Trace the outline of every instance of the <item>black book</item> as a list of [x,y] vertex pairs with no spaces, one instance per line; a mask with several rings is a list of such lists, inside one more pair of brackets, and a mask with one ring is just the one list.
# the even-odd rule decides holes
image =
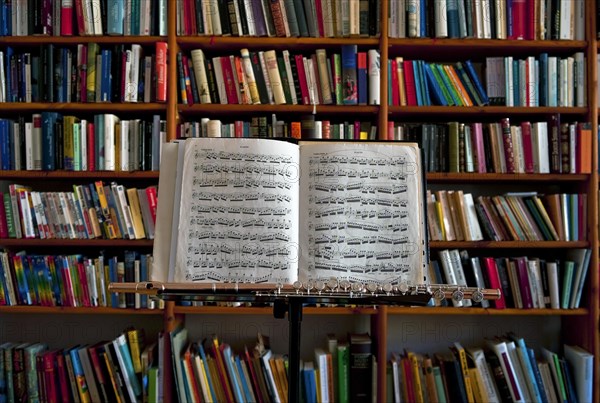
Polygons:
[[257,86],[261,103],[266,105],[270,104],[268,93],[260,61],[258,52],[254,51],[250,51],[250,57],[252,64],[252,68],[254,73]]
[[228,9],[227,4],[227,0],[218,0],[219,15],[221,24],[221,32],[223,36],[228,36],[232,34],[232,29],[230,25],[230,21]]
[[121,84],[124,79],[122,69],[123,71],[123,57],[125,50],[124,45],[120,44],[114,47],[112,55],[111,70],[112,79],[111,83],[112,85],[111,92],[111,102],[123,102],[125,94],[121,91]]
[[502,289],[502,295],[504,296],[505,302],[507,307],[516,307],[513,296],[508,273],[508,258],[495,258],[496,266]]
[[227,0],[226,6],[227,8],[227,15],[229,23],[231,30],[231,35],[236,36],[240,36],[240,28],[238,19],[237,15],[235,11],[236,6],[235,4],[237,0]]
[[240,15],[240,23],[238,27],[239,33],[240,36],[244,36],[248,35],[248,18],[244,4],[244,0],[234,0],[237,1],[237,2]]
[[294,85],[294,89],[295,91],[298,104],[302,104],[302,96],[299,78],[298,71],[295,67],[295,57],[294,55],[290,55],[290,63],[292,63],[292,78]]
[[459,361],[456,357],[449,355],[442,357],[441,364],[444,368],[444,371],[448,393],[449,401],[464,402],[468,401],[463,377]]
[[349,367],[350,383],[350,391],[349,399],[353,402],[372,402],[372,355],[372,340],[368,333],[362,334],[350,334],[348,338],[350,345],[350,363]]
[[53,136],[55,143],[54,147],[55,151],[54,159],[55,169],[60,170],[64,169],[64,142],[63,123],[62,119],[57,119],[54,125],[54,136]]
[[210,94],[211,101],[214,103],[219,103],[219,96],[216,81],[215,73],[213,63],[211,58],[205,58],[205,67],[207,76],[208,86]]
[[507,380],[503,371],[498,357],[493,352],[489,351],[484,351],[486,359],[489,364],[496,383],[501,401],[509,403],[513,401]]

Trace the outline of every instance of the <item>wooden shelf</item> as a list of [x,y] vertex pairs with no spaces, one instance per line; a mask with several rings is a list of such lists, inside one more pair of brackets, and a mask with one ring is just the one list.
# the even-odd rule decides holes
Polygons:
[[150,46],[154,46],[156,42],[167,41],[167,37],[155,36],[47,36],[40,35],[36,36],[8,36],[0,37],[0,45],[20,46],[48,44],[65,45],[74,45],[82,43],[94,43],[111,45],[126,44],[137,44]]
[[217,104],[195,104],[191,106],[179,104],[178,109],[180,113],[186,115],[190,114],[215,115],[248,114],[248,115],[260,113],[265,114],[277,113],[304,114],[311,114],[315,110],[317,114],[341,115],[345,116],[350,115],[372,115],[376,116],[379,110],[379,106],[329,105],[317,105],[313,107],[313,105],[251,105],[229,104],[225,105]]
[[564,241],[430,241],[430,249],[466,249],[559,249],[582,248],[586,248],[590,246],[589,241],[572,241],[568,242]]
[[588,180],[592,176],[588,174],[514,174],[492,173],[440,173],[436,172],[434,173],[427,173],[427,183],[433,183],[460,182],[458,183],[471,182],[481,183],[488,182],[565,182],[582,182]]
[[114,240],[104,239],[0,239],[0,246],[7,247],[21,247],[25,248],[34,247],[59,247],[63,248],[86,247],[132,248],[149,248],[153,246],[153,240],[144,239],[140,240],[134,240],[118,239]]
[[342,45],[357,45],[360,47],[369,47],[374,48],[378,47],[379,42],[379,38],[313,38],[309,37],[291,38],[267,37],[236,37],[230,36],[226,37],[220,36],[177,36],[177,43],[181,48],[186,49],[202,48],[205,52],[213,50],[234,51],[238,54],[240,49],[244,48],[253,49],[274,49],[281,50],[288,49],[296,51],[304,48],[313,50],[316,48],[338,47]]
[[130,172],[118,171],[63,171],[59,170],[55,171],[29,171],[21,170],[15,171],[13,170],[0,171],[0,179],[5,180],[48,180],[81,179],[98,180],[103,179],[112,180],[116,179],[131,180],[157,180],[159,177],[159,171],[134,171]]
[[104,103],[52,103],[32,102],[28,103],[22,102],[1,103],[3,112],[27,112],[40,113],[45,111],[58,112],[69,112],[76,113],[80,112],[95,113],[134,113],[138,114],[151,113],[161,113],[166,112],[166,105],[161,103],[112,103],[108,102]]
[[387,109],[390,115],[413,115],[422,116],[441,115],[445,120],[450,116],[461,116],[482,115],[493,116],[500,115],[504,116],[527,115],[546,115],[559,113],[565,115],[584,115],[588,112],[588,108],[584,107],[517,107],[495,106],[475,106],[471,107],[455,106],[391,106]]
[[163,309],[127,309],[119,308],[97,307],[56,307],[34,306],[0,306],[0,313],[9,314],[75,314],[94,315],[98,314],[105,315],[163,315]]
[[522,309],[510,308],[506,309],[480,308],[432,307],[388,307],[387,312],[391,315],[478,315],[501,316],[584,316],[590,314],[586,308],[557,310],[553,309]]
[[586,49],[587,45],[587,41],[562,40],[509,40],[487,39],[463,38],[459,39],[447,38],[390,38],[388,41],[390,47],[402,47],[402,50],[406,50],[410,51],[412,48],[425,49],[435,49],[436,51],[442,48],[461,49],[474,51],[492,48],[496,52],[500,52],[504,49],[512,50],[521,49],[525,49],[533,51],[537,53],[563,49],[571,51],[579,50],[582,51]]
[[[197,307],[183,306],[177,306],[173,309],[175,314],[197,314],[240,315],[273,315],[273,308],[269,306],[261,307],[247,307],[243,306],[237,307],[213,306],[201,306]],[[377,313],[377,309],[370,307],[314,307],[308,306],[303,308],[303,315],[353,315],[357,314],[364,315],[371,315]]]

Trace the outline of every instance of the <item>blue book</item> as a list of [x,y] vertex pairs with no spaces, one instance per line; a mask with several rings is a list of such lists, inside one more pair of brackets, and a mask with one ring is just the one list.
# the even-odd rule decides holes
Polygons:
[[206,355],[202,343],[198,343],[198,348],[202,361],[206,375],[208,383],[210,395],[211,395],[213,401],[217,401],[217,399],[212,380],[210,373]]
[[235,358],[235,364],[237,368],[238,373],[240,377],[243,393],[245,397],[245,401],[249,402],[255,400],[253,399],[253,395],[251,392],[251,385],[248,385],[241,362],[241,361],[238,355],[236,355]]
[[447,0],[447,14],[448,36],[450,38],[459,38],[459,21],[458,4],[458,0]]
[[124,0],[107,0],[106,8],[107,12],[107,35],[124,35],[124,11],[125,9]]
[[[111,283],[115,283],[118,281],[117,272],[117,264],[118,262],[116,256],[108,260],[109,266],[109,280]],[[112,292],[110,296],[111,307],[115,308],[119,308],[119,298],[118,293]]]
[[578,218],[579,194],[569,194],[570,201],[569,206],[570,207],[569,212],[570,217],[571,217],[570,221],[571,225],[566,229],[570,231],[570,241],[579,241],[579,220]]
[[513,98],[514,106],[521,106],[520,95],[520,81],[521,79],[520,74],[519,61],[517,60],[513,60]]
[[539,93],[539,106],[549,106],[548,102],[549,98],[548,91],[548,53],[541,53],[539,57]]
[[102,74],[101,81],[101,98],[100,98],[102,102],[111,102],[112,90],[111,92],[112,86],[111,70],[112,58],[112,52],[105,48],[102,52],[102,65],[101,70]]
[[131,392],[137,397],[141,396],[142,392],[140,384],[134,370],[131,354],[127,342],[126,334],[122,334],[113,341],[113,345],[117,351],[117,358],[126,378],[125,380],[131,388],[130,390],[128,386],[129,396],[132,397]]
[[513,25],[512,6],[513,0],[506,0],[506,4],[505,8],[506,12],[506,31],[507,39],[512,39],[513,33]]
[[[0,4],[0,36],[7,36],[9,35],[8,26],[8,22],[12,19],[6,17],[10,14],[7,14],[7,8],[8,6],[6,2],[2,2],[2,4]],[[2,395],[0,395],[0,402],[2,401],[1,398]],[[2,381],[0,378],[0,382]]]
[[420,77],[418,71],[418,65],[416,60],[412,60],[413,70],[413,74],[415,86],[415,90],[417,101],[417,105],[420,106],[424,106],[421,90]]
[[440,87],[439,86],[431,69],[431,67],[428,63],[424,63],[423,67],[426,79],[428,90],[432,100],[435,105],[446,106],[448,105]]
[[[140,281],[148,281],[148,263],[149,255],[143,254],[140,258]],[[147,308],[148,306],[148,296],[144,294],[143,293],[140,297],[140,307],[143,308]]]
[[73,370],[74,377],[75,377],[78,388],[80,394],[83,393],[89,398],[89,393],[87,384],[78,352],[79,346],[77,346],[68,351],[68,353],[71,359]]
[[67,48],[62,48],[60,51],[62,55],[62,60],[60,68],[62,68],[60,86],[56,89],[58,89],[58,97],[57,102],[67,102],[67,89],[68,83],[71,77],[71,73],[69,70],[67,61],[70,56],[70,50]]
[[0,147],[1,169],[4,170],[10,170],[12,158],[10,145],[11,143],[10,139],[9,120],[5,119],[0,119]]
[[477,74],[476,73],[471,61],[467,59],[464,64],[467,73],[469,77],[472,81],[484,105],[489,104],[489,100],[482,84]]
[[357,45],[342,45],[341,55],[342,69],[342,78],[343,104],[348,105],[356,105],[358,102],[358,93],[357,70]]
[[367,52],[359,52],[357,55],[357,68],[358,90],[358,105],[367,105],[368,95],[367,83],[368,75],[368,69]]
[[[533,400],[537,402],[541,402],[542,400],[538,385],[535,376],[531,361],[530,360],[528,351],[524,339],[521,337],[511,337],[514,341],[517,347],[517,353],[521,362],[523,371],[524,371],[526,380],[526,384],[529,386],[528,389],[531,392]],[[537,363],[535,366],[537,367]]]
[[428,91],[428,87],[426,81],[424,69],[423,67],[426,63],[422,60],[418,60],[417,63],[418,70],[419,76],[419,83],[421,88],[423,101],[425,106],[429,106],[431,105],[431,101],[430,96]]
[[452,103],[449,102],[450,106],[454,105],[458,106],[461,105],[461,101],[458,98],[453,88],[449,78],[442,66],[438,64],[431,65],[437,70],[438,75],[443,82],[446,89],[446,93],[450,96]]
[[427,37],[427,12],[426,5],[427,7],[426,1],[421,1],[420,4],[420,37],[424,38]]
[[56,122],[59,118],[59,114],[56,112],[42,112],[42,170],[51,171],[56,170],[55,161],[56,149],[55,138],[56,134],[54,132]]
[[94,123],[96,154],[95,152],[96,164],[96,170],[104,170],[105,163],[104,160],[104,146],[104,115],[94,115]]
[[244,401],[244,397],[242,393],[241,384],[239,377],[237,372],[233,366],[231,359],[232,355],[231,348],[228,344],[223,344],[223,348],[222,350],[223,356],[223,360],[225,363],[226,369],[229,375],[230,382],[233,388],[233,391],[235,395],[236,401],[240,402]]
[[392,83],[392,61],[388,60],[387,66],[388,86],[388,105],[392,106],[393,104]]
[[527,352],[532,370],[535,378],[535,382],[536,382],[540,397],[540,403],[548,403],[548,399],[546,395],[543,382],[535,356],[535,351],[531,348],[527,348]]

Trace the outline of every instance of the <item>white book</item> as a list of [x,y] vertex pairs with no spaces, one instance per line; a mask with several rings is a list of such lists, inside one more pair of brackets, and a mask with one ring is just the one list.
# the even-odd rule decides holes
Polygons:
[[328,70],[327,68],[328,64],[327,57],[325,49],[316,49],[317,68],[319,80],[321,88],[321,95],[323,104],[329,104],[333,103],[332,94],[331,88],[332,88],[329,78]]
[[167,26],[167,0],[155,0],[159,2],[158,11],[159,33],[157,33],[161,36],[166,36],[168,31]]
[[480,7],[482,10],[483,29],[482,38],[487,39],[491,39],[492,37],[491,32],[492,34],[492,25],[496,21],[492,22],[490,15],[490,11],[493,6],[492,4],[493,0],[480,0]]
[[515,106],[514,94],[514,90],[513,85],[514,84],[513,77],[513,56],[508,56],[504,58],[505,68],[505,80],[506,106],[510,107]]
[[[251,36],[256,36],[256,31],[254,18],[247,18],[248,31],[248,35]],[[243,5],[245,10],[245,14],[248,16],[252,16],[253,14],[252,4],[252,0],[244,0]]]
[[319,120],[316,120],[315,123],[315,127],[314,131],[315,135],[315,138],[320,139],[322,138],[322,127],[323,122]]
[[131,73],[130,71],[131,78],[130,80],[131,86],[125,90],[129,95],[130,102],[138,102],[138,91],[140,66],[142,54],[142,50],[141,45],[137,44],[132,44],[131,47]]
[[90,295],[90,301],[92,306],[95,307],[99,306],[99,284],[97,283],[96,268],[91,259],[85,261],[86,277],[88,282],[88,286]]
[[83,119],[79,123],[80,131],[80,165],[81,171],[88,171],[88,155],[87,132],[88,128],[87,124],[87,120]]
[[267,90],[269,101],[270,104],[274,104],[274,95],[272,85],[265,58],[265,52],[263,51],[259,51],[258,55],[261,66],[261,70],[262,70]]
[[91,2],[93,30],[92,34],[95,35],[99,35],[99,36],[103,35],[102,22],[102,13],[101,0],[91,0]]
[[[342,30],[342,36],[346,37],[350,35],[350,1],[352,0],[341,0],[341,8]],[[401,0],[399,1],[403,1],[405,0]]]
[[558,64],[558,70],[559,68],[557,87],[558,85],[558,107],[568,107],[568,83],[569,79],[568,74],[568,63],[567,59],[559,59]]
[[275,380],[274,375],[269,362],[273,355],[271,350],[267,350],[261,357],[263,363],[263,367],[266,373],[266,381],[270,383],[273,387],[272,388],[274,396],[273,397],[275,403],[280,403],[284,400],[279,396],[279,392],[275,386]]
[[6,96],[6,78],[4,66],[4,52],[0,51],[0,102],[5,102],[7,101]]
[[133,221],[130,208],[128,204],[125,189],[123,185],[112,184],[111,186],[113,189],[113,194],[116,198],[115,202],[117,205],[117,209],[122,212],[123,220],[128,239],[136,239],[135,230],[133,225]]
[[563,80],[563,85],[566,85],[566,106],[572,107],[575,106],[575,90],[576,92],[575,83],[576,83],[575,78],[575,61],[574,57],[567,57],[567,68],[566,81]]
[[212,59],[213,63],[213,67],[219,98],[221,104],[226,104],[228,103],[223,74],[221,64],[221,57],[213,57]]
[[[94,16],[92,8],[92,0],[82,0],[83,4],[82,9],[84,24],[84,29],[85,35],[94,35]],[[131,15],[131,8],[129,14],[125,14],[126,16]],[[127,18],[124,19],[127,20]],[[131,32],[128,33],[131,34]],[[66,0],[69,1],[71,0]]]
[[529,259],[527,262],[527,271],[532,300],[534,307],[541,309],[546,307],[543,288],[542,279],[541,268],[539,259]]
[[407,32],[406,9],[406,0],[397,0],[390,4],[397,8],[398,28],[396,38],[405,38]]
[[489,403],[500,403],[501,399],[500,399],[495,380],[494,379],[485,357],[483,349],[475,347],[471,348],[466,348],[467,353],[475,365],[481,376],[482,383],[481,384],[482,388],[485,393],[485,401]]
[[[465,274],[464,269],[461,262],[460,253],[458,249],[449,249],[450,260],[455,277],[457,283],[453,283],[455,284],[467,287],[467,283]],[[473,305],[470,299],[463,299],[463,306],[468,307]]]
[[483,240],[483,236],[481,228],[478,220],[473,197],[472,193],[465,193],[463,197],[466,210],[467,219],[471,236],[473,241],[478,241]]
[[117,358],[118,363],[121,370],[129,397],[133,401],[137,401],[138,391],[140,390],[140,386],[136,376],[133,372],[133,366],[131,360],[132,359],[128,349],[127,340],[125,334],[122,334],[112,341]]
[[536,128],[537,138],[537,143],[538,149],[533,151],[539,156],[539,173],[550,173],[550,166],[549,153],[546,151],[549,149],[548,132],[548,126],[547,122],[537,122],[531,126]]
[[548,285],[550,296],[550,305],[551,309],[560,309],[560,297],[559,276],[559,272],[558,263],[555,261],[546,261],[546,268],[548,281]]
[[210,104],[211,100],[206,69],[206,62],[205,58],[204,53],[201,49],[195,49],[191,51],[191,55],[193,70],[197,85],[199,97],[202,104]]
[[34,148],[33,127],[33,122],[25,122],[25,170],[34,170]]
[[408,38],[416,38],[420,37],[420,9],[419,0],[407,0],[407,7],[406,11],[407,15],[407,20]]
[[[398,7],[394,4],[390,4],[389,10],[388,23],[388,36],[391,38],[398,38]],[[341,18],[341,13],[338,12],[338,14]],[[442,1],[438,0],[436,1]],[[342,35],[337,35],[340,36]]]
[[290,60],[290,55],[289,50],[283,50],[282,54],[283,54],[284,63],[288,79],[289,88],[291,96],[291,100],[293,105],[298,105],[298,100],[294,83],[292,72],[292,66]]
[[574,36],[575,28],[573,24],[574,20],[575,5],[576,1],[561,1],[559,6],[560,8],[560,22],[559,39],[564,40],[573,40]]
[[440,38],[448,38],[447,10],[447,0],[434,0],[434,6],[435,28],[435,37]]
[[308,58],[303,58],[304,63],[305,65],[305,69],[308,89],[309,95],[309,100],[312,105],[318,105],[319,103],[318,95],[316,87],[315,78],[315,72],[312,59]]
[[48,235],[44,230],[43,220],[42,217],[44,213],[43,204],[42,206],[40,195],[39,197],[39,192],[32,191],[28,194],[31,200],[31,206],[33,210],[33,216],[35,217],[35,221],[37,225],[39,237],[40,239],[44,239],[48,238],[49,233]]
[[350,27],[349,35],[354,36],[358,36],[360,33],[360,2],[353,0],[349,0],[349,29]]
[[380,105],[380,55],[378,50],[374,49],[370,49],[368,52],[368,105]]
[[586,59],[583,52],[577,52],[574,57],[575,61],[574,71],[575,85],[575,106],[580,107],[585,107],[587,100],[586,92],[587,88],[586,81]]
[[208,0],[209,6],[209,12],[211,17],[212,27],[212,34],[217,36],[222,34],[222,30],[220,12],[217,0]]
[[125,102],[132,102],[132,97],[133,91],[131,90],[133,86],[132,79],[132,60],[133,56],[131,50],[125,50],[124,73],[125,80],[124,99]]
[[594,355],[579,346],[573,346],[564,344],[564,352],[565,358],[570,365],[574,379],[575,386],[577,397],[579,402],[589,402],[593,401],[594,369]]
[[120,142],[119,146],[120,160],[120,167],[119,167],[121,171],[129,171],[130,165],[130,140],[129,142],[130,133],[129,135],[130,127],[129,120],[122,120],[120,123]]
[[[446,249],[439,251],[439,256],[444,274],[444,277],[446,281],[446,284],[453,285],[458,283],[457,277],[453,267],[452,261],[449,250]],[[459,301],[452,299],[453,306],[460,307],[464,306],[465,300]]]
[[558,91],[558,58],[555,56],[548,56],[548,70],[547,75],[548,81],[547,85],[548,89],[548,106],[553,107],[558,106],[558,98],[559,100]]
[[104,122],[104,169],[108,171],[116,171],[116,155],[115,132],[116,125],[120,120],[116,115],[112,114],[103,114]]
[[525,403],[526,401],[520,384],[517,380],[516,364],[509,353],[507,345],[504,341],[496,340],[495,341],[485,340],[488,346],[498,357],[503,372],[507,380],[509,389],[513,402],[518,403]]
[[32,123],[31,130],[33,166],[32,169],[35,170],[42,170],[42,115],[37,113],[32,115]]
[[150,34],[151,15],[152,11],[153,2],[149,1],[140,1],[140,30],[139,35],[149,36]]
[[264,58],[266,66],[266,70],[268,74],[271,90],[273,94],[274,102],[277,105],[286,104],[286,101],[280,74],[279,72],[275,50],[264,51]]

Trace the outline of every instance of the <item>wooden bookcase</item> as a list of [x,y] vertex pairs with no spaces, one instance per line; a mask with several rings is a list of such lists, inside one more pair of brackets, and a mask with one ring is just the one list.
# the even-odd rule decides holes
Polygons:
[[[35,113],[48,110],[70,113],[160,114],[167,117],[168,139],[174,139],[179,118],[197,115],[221,116],[240,113],[248,116],[267,113],[300,114],[312,113],[313,107],[301,105],[182,105],[178,103],[177,51],[195,48],[224,53],[233,53],[244,47],[259,50],[277,49],[312,50],[322,47],[331,48],[346,44],[377,48],[383,62],[391,55],[418,57],[435,54],[453,61],[466,59],[476,54],[497,55],[525,55],[543,52],[567,53],[584,52],[587,60],[588,107],[505,107],[495,106],[473,107],[393,107],[384,102],[379,106],[316,106],[317,115],[338,116],[350,114],[372,119],[378,123],[379,134],[385,133],[388,120],[439,118],[472,120],[481,117],[541,117],[558,112],[575,120],[591,122],[593,130],[592,173],[588,175],[498,174],[468,174],[434,173],[427,175],[428,185],[486,186],[544,185],[570,186],[588,194],[588,214],[587,241],[571,242],[430,242],[431,251],[447,248],[500,251],[513,255],[534,251],[542,256],[547,250],[591,247],[592,257],[582,309],[557,311],[548,309],[524,310],[516,309],[380,307],[376,308],[306,308],[305,315],[361,315],[370,317],[370,328],[377,347],[378,373],[385,374],[390,342],[388,335],[395,322],[406,318],[435,321],[440,315],[458,320],[500,318],[524,322],[534,318],[560,318],[559,342],[577,343],[591,351],[596,357],[594,386],[595,400],[599,401],[598,361],[600,346],[598,331],[600,309],[598,201],[599,182],[598,167],[598,117],[599,113],[596,57],[599,52],[599,43],[596,37],[596,1],[586,1],[586,41],[522,41],[466,39],[393,39],[388,37],[388,3],[394,0],[381,0],[380,38],[265,38],[239,37],[180,37],[176,35],[176,11],[179,1],[168,1],[168,35],[164,37],[38,37],[0,37],[0,46],[25,46],[52,43],[62,45],[95,42],[101,44],[139,44],[150,46],[159,40],[168,42],[168,100],[165,104],[59,103],[0,103],[0,114]],[[144,315],[144,321],[155,321],[162,316],[162,328],[167,332],[173,330],[177,323],[193,316],[218,315],[227,320],[233,315],[271,315],[270,308],[183,307],[167,302],[164,311],[137,311],[108,308],[92,308],[0,307],[0,328],[4,315],[21,318],[24,323],[36,314],[53,315],[58,323],[65,314],[90,315]],[[0,171],[0,181],[25,181],[32,184],[50,181],[58,186],[68,187],[75,181],[117,180],[126,184],[158,182],[158,174],[154,172],[117,173],[109,172],[52,172]],[[100,240],[86,241],[2,239],[0,245],[6,248],[34,250],[52,249],[67,252],[83,249],[96,250],[104,248],[134,248],[151,250],[152,241]],[[380,100],[388,100],[387,74],[381,74]],[[386,376],[380,376],[377,387],[379,396],[386,395]],[[166,390],[173,390],[171,370],[166,370]],[[173,397],[165,393],[165,401]]]

